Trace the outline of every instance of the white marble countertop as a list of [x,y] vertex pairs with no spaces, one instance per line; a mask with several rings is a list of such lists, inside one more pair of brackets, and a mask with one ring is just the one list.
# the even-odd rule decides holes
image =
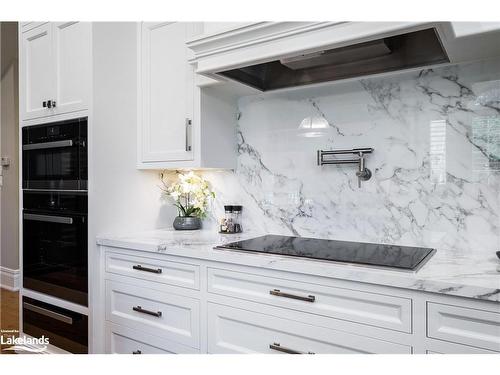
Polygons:
[[181,232],[170,229],[163,229],[126,236],[103,236],[96,239],[99,245],[134,249],[143,251],[254,266],[258,267],[341,279],[450,295],[491,301],[500,302],[500,261],[494,253],[466,253],[458,251],[438,250],[430,260],[417,272],[393,270],[307,259],[265,254],[239,252],[213,248],[220,244],[258,236],[263,233],[225,234],[217,234],[207,230]]

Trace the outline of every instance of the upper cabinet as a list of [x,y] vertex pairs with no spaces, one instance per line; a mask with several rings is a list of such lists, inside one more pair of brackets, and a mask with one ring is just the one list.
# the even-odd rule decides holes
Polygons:
[[59,22],[55,23],[44,23],[25,31],[21,29],[20,68],[20,108],[21,120],[30,120],[88,109],[91,84],[91,24],[83,22]]
[[172,23],[142,23],[141,74],[142,75],[139,100],[142,104],[142,127],[140,137],[142,141],[142,147],[141,161],[145,163],[167,161],[192,161],[194,157],[192,144],[193,132],[194,100],[194,85],[193,81],[194,73],[192,66],[188,64],[188,50],[185,44],[189,31],[189,25],[185,23]]
[[199,87],[195,83],[194,67],[189,63],[191,53],[185,44],[188,39],[202,32],[202,25],[198,23],[172,22],[142,23],[139,29],[138,42],[138,169],[214,168],[234,168],[236,141],[236,106],[234,102],[215,93],[209,95]]
[[22,120],[46,116],[50,115],[50,111],[47,107],[47,102],[53,94],[55,90],[55,81],[53,78],[53,57],[52,26],[49,22],[45,24],[26,32],[21,35],[22,41],[20,61],[20,95],[21,117]]

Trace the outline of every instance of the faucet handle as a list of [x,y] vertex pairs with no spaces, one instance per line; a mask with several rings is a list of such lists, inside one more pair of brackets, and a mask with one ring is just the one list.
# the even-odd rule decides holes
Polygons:
[[358,178],[358,187],[361,188],[361,181],[366,181],[370,179],[372,175],[371,171],[368,168],[364,167],[363,170],[358,171],[357,170],[356,175]]

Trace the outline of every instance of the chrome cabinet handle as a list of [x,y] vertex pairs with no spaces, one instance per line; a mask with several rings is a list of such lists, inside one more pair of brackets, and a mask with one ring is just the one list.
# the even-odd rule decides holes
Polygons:
[[23,216],[24,219],[29,220],[47,222],[57,223],[62,224],[66,224],[70,225],[73,224],[73,218],[69,217],[55,216],[50,215],[28,214],[24,213]]
[[23,145],[22,149],[25,150],[46,149],[50,148],[69,147],[73,146],[73,140],[63,140],[61,141],[48,142],[29,144]]
[[192,149],[190,142],[190,138],[191,130],[192,120],[188,118],[186,118],[185,123],[185,150],[187,151],[191,151]]
[[156,269],[140,266],[142,265],[135,265],[134,264],[133,269],[141,271],[149,272],[153,273],[160,274],[162,273],[162,269]]
[[274,344],[270,344],[269,347],[270,349],[285,353],[290,354],[316,354],[313,352],[303,352],[292,349],[285,347],[281,346],[280,343],[272,343]]
[[156,312],[144,309],[140,306],[137,306],[133,307],[133,309],[134,311],[149,315],[155,316],[156,317],[160,317],[162,316],[162,312],[160,311]]
[[292,294],[282,292],[278,289],[275,289],[268,292],[272,295],[287,298],[299,300],[309,302],[315,302],[315,296],[311,295],[307,296],[300,296]]
[[135,350],[137,351],[133,351],[132,354],[142,354],[141,350]]
[[34,312],[48,317],[62,322],[68,324],[73,324],[73,319],[70,317],[38,306],[25,302],[24,301],[23,306],[26,309]]

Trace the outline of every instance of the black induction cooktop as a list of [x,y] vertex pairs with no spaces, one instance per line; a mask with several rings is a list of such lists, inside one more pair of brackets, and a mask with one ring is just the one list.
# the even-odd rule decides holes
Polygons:
[[354,242],[298,237],[294,237],[275,235],[266,235],[260,237],[219,245],[216,249],[222,249],[272,254],[316,259],[321,260],[391,268],[416,271],[434,253],[434,249],[426,248]]

